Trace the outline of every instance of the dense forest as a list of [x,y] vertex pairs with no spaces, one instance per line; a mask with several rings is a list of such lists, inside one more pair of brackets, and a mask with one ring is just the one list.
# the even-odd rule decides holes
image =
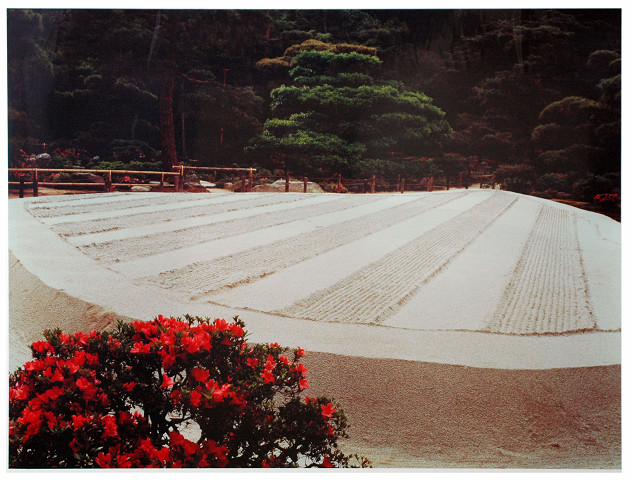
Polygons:
[[22,166],[33,153],[49,167],[168,169],[180,163],[204,166],[254,166],[268,170],[283,169],[298,177],[325,178],[341,173],[345,178],[442,175],[488,171],[508,190],[545,195],[559,193],[590,202],[596,194],[619,193],[621,162],[621,10],[320,10],[11,10],[7,12],[8,40],[9,166]]

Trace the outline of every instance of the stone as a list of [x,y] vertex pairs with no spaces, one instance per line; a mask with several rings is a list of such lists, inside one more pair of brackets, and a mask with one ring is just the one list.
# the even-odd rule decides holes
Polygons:
[[[285,192],[285,180],[278,180],[273,183],[257,185],[253,187],[253,191],[258,192]],[[300,181],[289,181],[290,186],[289,191],[292,192],[304,192],[304,182]],[[307,182],[307,193],[324,193],[324,191],[317,183],[311,182]]]
[[184,183],[185,187],[202,187],[200,180],[195,174],[186,174],[184,178]]

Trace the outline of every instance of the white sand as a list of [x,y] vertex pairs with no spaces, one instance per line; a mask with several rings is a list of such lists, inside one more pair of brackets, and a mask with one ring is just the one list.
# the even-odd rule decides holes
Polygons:
[[[16,368],[30,357],[25,344],[41,338],[42,329],[60,326],[66,330],[104,328],[120,318],[152,319],[157,314],[244,318],[252,340],[300,346],[314,353],[313,360],[336,359],[338,369],[381,362],[388,375],[396,375],[403,362],[434,366],[429,370],[476,369],[488,383],[493,368],[517,373],[499,375],[517,405],[526,401],[514,391],[521,377],[536,386],[543,378],[553,386],[567,369],[603,368],[609,391],[616,385],[621,353],[620,270],[620,224],[602,216],[563,205],[506,192],[458,190],[446,192],[397,195],[239,194],[149,194],[69,196],[9,200],[10,298],[10,368]],[[471,465],[464,460],[425,447],[442,442],[408,434],[401,442],[373,444],[381,427],[365,424],[377,412],[352,406],[351,419],[371,434],[349,443],[377,454],[381,466]],[[614,404],[605,425],[590,424],[587,428],[610,432],[607,450],[595,452],[593,465],[619,465],[619,418]],[[572,428],[563,432],[573,438],[566,462],[554,463],[543,450],[524,460],[524,466],[582,465],[580,449],[593,447]],[[511,453],[508,460],[488,459],[504,448],[487,435],[488,447],[483,453],[463,444],[452,452],[484,460],[485,465],[522,465]],[[348,382],[311,372],[326,394],[361,402],[347,393]],[[425,423],[398,401],[395,413],[413,426]],[[292,312],[351,312],[360,313],[344,316],[318,315],[315,321],[296,317]],[[475,390],[477,383],[465,376],[449,387],[451,392]],[[582,400],[587,405],[603,394],[595,384]],[[380,394],[400,399],[402,384]],[[518,374],[528,370],[542,371],[542,378]],[[366,380],[377,382],[379,373],[365,372]],[[426,388],[431,379],[417,378],[418,388]],[[465,424],[450,427],[450,434],[459,435],[458,428],[471,428]],[[99,257],[100,252],[115,251],[121,254]],[[475,404],[483,411],[490,398]],[[520,437],[522,451],[530,440]],[[484,421],[492,425],[496,420],[488,415]],[[204,228],[213,229],[212,240]]]

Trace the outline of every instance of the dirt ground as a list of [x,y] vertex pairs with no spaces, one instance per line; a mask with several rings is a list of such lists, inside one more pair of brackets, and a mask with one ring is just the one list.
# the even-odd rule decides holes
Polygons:
[[579,368],[532,370],[491,369],[386,359],[374,359],[308,352],[304,363],[309,368],[310,396],[331,396],[339,400],[348,417],[350,440],[345,442],[344,452],[365,455],[378,467],[428,468],[470,468],[621,469],[621,390],[619,365]]

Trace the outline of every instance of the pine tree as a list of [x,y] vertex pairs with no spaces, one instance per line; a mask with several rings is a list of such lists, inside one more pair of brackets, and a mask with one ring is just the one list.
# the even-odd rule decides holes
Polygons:
[[265,122],[263,133],[251,141],[248,151],[263,162],[297,173],[327,175],[338,173],[349,176],[382,172],[386,169],[403,168],[405,156],[439,156],[442,152],[442,145],[452,131],[442,111],[432,104],[431,99],[422,93],[407,91],[400,82],[380,80],[379,75],[381,61],[376,55],[376,48],[342,43],[334,44],[311,39],[288,48],[281,59],[262,61],[261,66],[288,64],[292,85],[279,87],[271,92],[271,110],[274,117]]

